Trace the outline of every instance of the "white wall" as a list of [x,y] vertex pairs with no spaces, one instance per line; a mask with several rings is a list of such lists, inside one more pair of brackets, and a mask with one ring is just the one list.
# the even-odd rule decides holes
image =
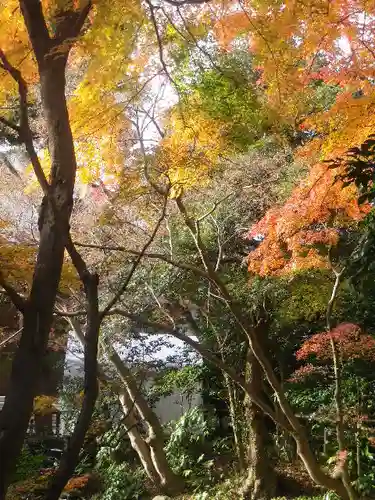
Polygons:
[[191,396],[187,397],[179,393],[175,393],[165,397],[163,397],[154,405],[154,410],[163,425],[167,423],[178,419],[188,410],[201,405],[202,403],[202,398],[198,387],[197,392]]
[[[154,410],[157,415],[163,424],[179,419],[186,411],[202,404],[201,389],[198,385],[196,393],[189,396],[183,395],[178,392],[172,394],[161,398],[155,403]],[[68,342],[64,376],[83,377],[83,353],[80,345],[73,336],[69,336]],[[185,346],[183,342],[168,336],[169,346],[162,348],[151,355],[149,349],[146,356],[141,360],[146,363],[157,360],[166,360],[170,356],[180,353]],[[193,351],[191,354],[190,363],[194,364],[202,361]],[[118,350],[121,357],[126,358],[127,354],[124,348],[122,353]],[[146,387],[152,384],[151,376],[145,383]],[[166,335],[154,335],[153,339],[160,337],[162,340]],[[143,339],[141,343],[146,344],[147,339]]]

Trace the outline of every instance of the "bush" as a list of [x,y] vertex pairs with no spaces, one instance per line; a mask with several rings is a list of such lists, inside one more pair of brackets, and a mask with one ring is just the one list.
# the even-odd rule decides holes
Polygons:
[[191,484],[195,485],[199,484],[203,481],[211,483],[213,462],[209,457],[212,447],[211,438],[215,427],[213,421],[206,418],[202,410],[198,408],[194,408],[189,410],[178,420],[172,424],[172,430],[169,441],[166,448],[167,457],[170,464],[174,471],[179,475],[183,475]]
[[22,450],[18,460],[15,472],[12,478],[12,482],[17,482],[25,480],[33,477],[38,475],[40,470],[43,468],[46,458],[43,454],[33,454],[26,445]]
[[146,478],[143,469],[139,468],[133,468],[126,462],[119,463],[113,460],[113,451],[109,448],[102,448],[98,454],[97,469],[100,475],[103,485],[103,490],[97,498],[101,500],[137,500],[141,498],[145,498],[146,491],[145,486]]

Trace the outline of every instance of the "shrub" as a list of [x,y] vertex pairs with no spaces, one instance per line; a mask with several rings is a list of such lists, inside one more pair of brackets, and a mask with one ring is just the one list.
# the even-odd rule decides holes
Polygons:
[[113,459],[113,450],[107,447],[101,449],[98,454],[97,469],[103,482],[103,490],[98,498],[101,500],[137,500],[145,497],[146,492],[145,485],[146,480],[144,471],[140,468],[133,468],[126,462],[119,463]]
[[12,478],[12,482],[17,482],[21,481],[37,476],[42,468],[46,460],[45,456],[41,454],[33,454],[26,445],[22,450],[18,460],[15,472]]
[[169,441],[166,447],[167,458],[173,469],[177,474],[185,476],[190,484],[198,484],[204,481],[209,483],[212,478],[212,474],[213,460],[208,459],[212,449],[212,444],[210,440],[214,430],[214,424],[212,420],[206,418],[202,410],[198,408],[194,408],[189,410],[178,420],[172,424],[172,430]]

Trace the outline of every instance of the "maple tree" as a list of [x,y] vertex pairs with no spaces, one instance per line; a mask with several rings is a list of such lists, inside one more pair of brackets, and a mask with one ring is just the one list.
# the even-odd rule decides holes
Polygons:
[[373,337],[362,333],[361,328],[357,325],[349,323],[343,323],[338,325],[330,331],[315,334],[305,341],[301,348],[296,353],[297,360],[305,360],[311,355],[315,355],[318,361],[326,361],[330,359],[331,355],[329,347],[331,338],[334,340],[339,351],[340,358],[343,360],[349,360],[358,358],[372,360],[374,355],[375,342]]
[[339,239],[339,229],[363,218],[371,210],[368,205],[358,205],[356,189],[352,186],[345,188],[336,178],[340,172],[333,172],[321,161],[341,155],[347,150],[362,143],[372,131],[373,126],[371,108],[373,104],[373,53],[371,31],[373,27],[373,7],[366,2],[334,2],[327,5],[323,2],[288,2],[282,3],[262,2],[256,5],[242,0],[220,10],[212,20],[217,38],[224,50],[232,51],[238,39],[246,38],[249,50],[260,73],[258,84],[264,88],[268,105],[278,117],[273,130],[289,135],[302,134],[304,144],[298,154],[316,159],[308,175],[284,206],[270,210],[266,217],[252,228],[249,237],[258,236],[263,238],[259,248],[249,256],[249,270],[262,275],[277,274],[302,268],[327,266],[326,259],[317,250],[317,245],[335,245]]

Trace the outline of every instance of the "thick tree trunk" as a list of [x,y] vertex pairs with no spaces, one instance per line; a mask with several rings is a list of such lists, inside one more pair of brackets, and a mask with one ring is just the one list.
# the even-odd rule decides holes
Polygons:
[[19,0],[20,6],[38,68],[40,80],[42,104],[47,132],[51,166],[50,185],[46,182],[34,147],[28,121],[27,96],[26,84],[18,70],[9,66],[7,71],[18,83],[20,102],[20,139],[24,143],[34,169],[45,195],[41,208],[39,220],[40,240],[30,295],[23,312],[23,329],[19,347],[13,361],[11,377],[3,409],[0,414],[0,500],[4,499],[10,476],[13,471],[24,441],[33,407],[33,401],[45,356],[48,339],[52,322],[53,310],[62,270],[64,250],[69,230],[69,224],[73,203],[73,193],[76,171],[76,161],[74,147],[65,95],[65,66],[73,41],[78,35],[91,7],[90,1],[81,11],[71,12],[69,2],[66,13],[59,11],[56,22],[56,37],[51,37],[45,20],[41,2],[37,0]]
[[[276,486],[276,478],[267,451],[267,431],[265,423],[265,417],[257,405],[256,406],[247,395],[246,402],[246,414],[248,425],[248,475],[242,491],[243,498],[251,500],[268,500],[274,497]],[[251,351],[249,350],[247,356],[247,365],[246,370],[247,380],[253,392],[262,398],[263,386],[263,372],[258,362]]]
[[40,241],[30,296],[24,312],[24,324],[19,347],[14,357],[10,382],[4,406],[0,416],[0,500],[4,499],[8,481],[22,446],[33,409],[33,401],[38,381],[42,368],[52,321],[53,309],[62,269],[65,241],[62,226],[68,230],[73,200],[72,200],[76,166],[73,144],[65,98],[65,63],[64,58],[51,61],[41,73],[42,100],[49,138],[49,143],[52,166],[52,177],[51,194],[59,214],[59,225],[55,219],[55,215],[50,203],[44,203],[39,223]]
[[112,348],[105,351],[116,370],[136,409],[147,427],[148,433],[146,441],[150,449],[151,457],[156,471],[160,479],[160,483],[164,491],[170,494],[178,493],[182,491],[184,486],[183,481],[174,474],[168,463],[164,449],[165,438],[163,429],[158,418],[143,395],[138,385],[136,380],[129,369],[121,359],[115,350]]

